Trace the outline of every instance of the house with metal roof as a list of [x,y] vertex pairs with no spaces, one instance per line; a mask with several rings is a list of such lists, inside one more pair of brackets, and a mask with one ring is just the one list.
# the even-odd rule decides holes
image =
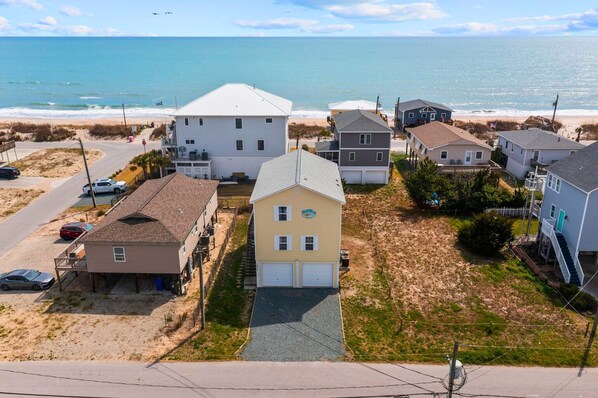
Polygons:
[[392,134],[392,130],[380,115],[362,110],[354,110],[335,115],[333,125],[334,137],[333,141],[321,142],[316,143],[316,153],[320,156],[337,164],[342,178],[349,184],[387,184],[389,179],[390,151]]
[[194,254],[203,233],[212,229],[217,219],[217,181],[195,179],[176,173],[162,178],[146,181],[140,187],[109,211],[105,217],[98,225],[79,240],[84,246],[86,269],[92,275],[127,274],[140,275],[150,275],[168,279],[181,285],[191,277],[197,258]]
[[430,101],[420,99],[410,100],[411,101],[401,102],[399,101],[395,107],[395,129],[403,130],[407,127],[412,127],[417,126],[435,121],[448,122],[452,119],[453,110],[450,108],[442,104]]
[[[598,143],[594,143],[547,167],[547,180],[541,210],[540,219],[541,223],[539,245],[540,253],[545,259],[557,261],[566,282],[581,285],[598,270]],[[591,292],[598,298],[598,281],[595,277],[590,284]]]
[[558,161],[583,148],[583,145],[570,139],[554,133],[538,129],[532,129],[528,130],[502,131],[497,132],[498,140],[498,147],[501,151],[501,162],[507,171],[515,176],[519,179],[523,179],[531,171],[535,171],[536,168],[543,169],[547,166]]
[[339,170],[336,164],[303,150],[297,150],[263,164],[250,199],[253,209],[249,229],[248,247],[255,247],[254,253],[256,282],[257,287],[327,287],[338,288],[341,235],[342,206],[346,204]]
[[407,139],[406,146],[407,160],[415,167],[427,157],[438,165],[441,172],[475,171],[485,167],[498,168],[491,160],[492,147],[463,129],[436,121],[420,126],[406,129]]
[[163,153],[168,154],[175,170],[180,173],[196,178],[213,179],[224,179],[233,176],[256,178],[262,163],[288,152],[288,120],[292,110],[292,102],[286,99],[245,84],[228,83],[183,106],[173,114],[175,121],[162,143]]

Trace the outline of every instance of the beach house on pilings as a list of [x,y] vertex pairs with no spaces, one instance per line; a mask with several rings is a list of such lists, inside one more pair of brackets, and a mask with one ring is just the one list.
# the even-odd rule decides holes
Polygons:
[[288,121],[292,108],[292,102],[283,98],[248,85],[228,83],[187,104],[174,113],[175,122],[162,143],[163,153],[168,154],[175,170],[180,173],[196,178],[207,179],[224,179],[232,176],[257,178],[262,163],[288,153]]
[[452,120],[452,114],[453,110],[442,104],[420,99],[403,102],[399,102],[395,107],[395,127],[398,131],[402,131],[407,127],[413,127],[436,121],[446,123]]
[[[539,234],[539,252],[547,260],[554,260],[558,262],[565,282],[581,285],[598,270],[598,143],[595,143],[547,167],[547,179],[540,216],[541,226]],[[594,277],[588,290],[598,294],[598,279]]]

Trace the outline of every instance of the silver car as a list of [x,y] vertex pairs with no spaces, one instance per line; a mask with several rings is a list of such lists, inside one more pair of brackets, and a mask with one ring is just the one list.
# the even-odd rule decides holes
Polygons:
[[0,289],[7,291],[14,289],[25,289],[40,290],[49,288],[54,284],[55,280],[51,274],[34,270],[26,269],[19,269],[0,275]]

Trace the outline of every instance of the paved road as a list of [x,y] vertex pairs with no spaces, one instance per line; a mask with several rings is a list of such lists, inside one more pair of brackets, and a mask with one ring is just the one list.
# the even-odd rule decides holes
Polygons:
[[[85,172],[83,171],[69,179],[53,190],[44,195],[20,211],[0,223],[0,257],[19,242],[40,227],[51,220],[78,200],[81,193],[82,186],[87,183]],[[96,149],[104,152],[105,156],[90,166],[90,174],[92,179],[107,177],[119,168],[123,168],[133,156],[143,152],[143,147],[139,138],[133,143],[106,141],[94,141],[84,142],[85,149]],[[71,141],[66,142],[44,143],[22,142],[17,143],[17,147],[21,147],[23,151],[62,147],[76,147],[78,143]],[[159,142],[148,142],[147,150],[158,148]]]
[[[13,396],[109,397],[113,398],[130,397],[229,397],[248,396],[271,397],[350,397],[402,395],[433,397],[433,393],[447,392],[437,379],[446,376],[449,366],[372,364],[317,362],[236,362],[162,363],[151,366],[141,363],[67,362],[15,362],[0,364],[0,397]],[[589,369],[579,378],[577,369],[488,367],[476,370],[472,365],[467,383],[459,392],[465,396],[480,396],[484,394],[495,397],[574,398],[598,397],[598,369]]]

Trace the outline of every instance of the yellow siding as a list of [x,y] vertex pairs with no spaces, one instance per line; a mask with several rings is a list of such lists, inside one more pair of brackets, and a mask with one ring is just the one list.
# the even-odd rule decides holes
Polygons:
[[[341,237],[341,213],[342,207],[340,203],[300,187],[295,187],[258,201],[254,205],[256,257],[257,262],[331,262],[338,263]],[[274,221],[274,207],[280,205],[292,206],[292,221]],[[292,236],[292,249],[288,251],[281,251],[275,250],[274,239],[276,235],[287,235]],[[318,236],[318,251],[301,251],[301,236],[311,236]],[[300,212],[305,209],[312,209],[316,211],[316,217],[311,219],[303,218]]]

